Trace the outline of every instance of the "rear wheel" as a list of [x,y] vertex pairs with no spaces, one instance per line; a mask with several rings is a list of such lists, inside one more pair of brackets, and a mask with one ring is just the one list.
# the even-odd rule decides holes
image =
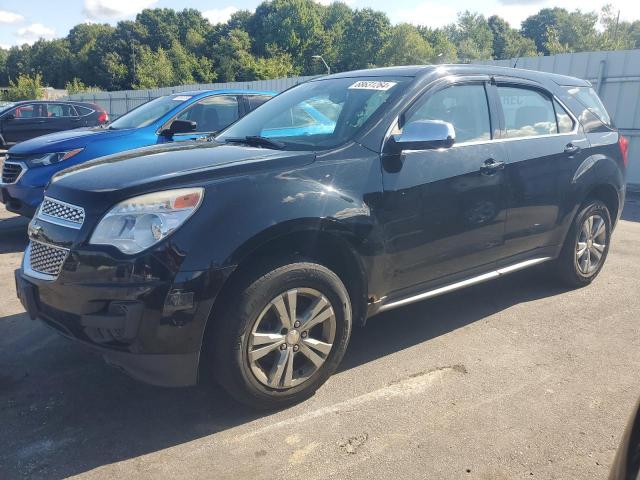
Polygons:
[[605,204],[598,200],[591,200],[584,205],[577,215],[568,234],[560,255],[555,263],[555,270],[562,281],[572,287],[580,287],[590,284],[602,269],[608,253],[611,235],[611,220],[609,211]]
[[335,273],[323,266],[312,262],[296,262],[264,269],[248,276],[236,293],[227,301],[214,328],[209,335],[214,356],[214,373],[224,388],[239,401],[256,408],[278,408],[304,400],[314,393],[336,369],[345,353],[351,330],[351,307],[346,289]]

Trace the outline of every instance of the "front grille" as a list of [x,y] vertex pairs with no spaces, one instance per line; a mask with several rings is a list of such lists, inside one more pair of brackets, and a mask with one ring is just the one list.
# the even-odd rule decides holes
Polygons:
[[30,248],[30,252],[28,261],[30,266],[33,271],[46,275],[57,276],[61,270],[63,264],[67,257],[69,250],[61,247],[56,247],[35,241],[31,241]]
[[3,166],[2,173],[2,183],[7,184],[11,184],[16,183],[23,171],[23,168],[22,164],[5,161]]
[[84,209],[73,205],[46,197],[45,197],[39,211],[38,216],[46,216],[51,217],[75,224],[79,227],[84,222],[85,214]]

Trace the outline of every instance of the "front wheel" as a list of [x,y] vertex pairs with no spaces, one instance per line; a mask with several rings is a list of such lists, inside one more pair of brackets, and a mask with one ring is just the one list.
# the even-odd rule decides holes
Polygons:
[[612,228],[610,213],[606,205],[598,200],[591,200],[584,205],[578,213],[567,236],[560,255],[554,265],[556,273],[563,282],[572,287],[580,287],[590,284],[602,269],[608,253]]
[[310,262],[297,262],[265,269],[248,276],[237,293],[228,299],[219,319],[212,319],[216,324],[210,335],[214,354],[214,372],[221,385],[239,401],[255,408],[280,408],[308,398],[334,373],[346,350],[351,330],[351,307],[347,290],[336,274],[322,265]]

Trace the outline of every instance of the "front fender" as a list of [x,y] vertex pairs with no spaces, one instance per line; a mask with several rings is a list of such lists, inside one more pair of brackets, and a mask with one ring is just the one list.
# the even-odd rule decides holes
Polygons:
[[329,233],[347,240],[363,256],[382,246],[380,231],[371,206],[381,189],[381,173],[377,154],[368,154],[335,161],[317,161],[311,164],[286,171],[263,171],[220,180],[207,187],[204,204],[185,227],[176,232],[174,243],[187,251],[181,270],[202,270],[212,268],[227,268],[237,265],[241,260],[264,244],[285,235],[297,232],[318,231]]

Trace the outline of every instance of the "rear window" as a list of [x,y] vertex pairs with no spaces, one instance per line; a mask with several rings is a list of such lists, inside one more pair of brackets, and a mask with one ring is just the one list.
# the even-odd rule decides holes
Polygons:
[[568,87],[568,92],[573,96],[586,108],[600,119],[604,123],[609,126],[612,126],[611,119],[602,102],[595,91],[590,87]]

